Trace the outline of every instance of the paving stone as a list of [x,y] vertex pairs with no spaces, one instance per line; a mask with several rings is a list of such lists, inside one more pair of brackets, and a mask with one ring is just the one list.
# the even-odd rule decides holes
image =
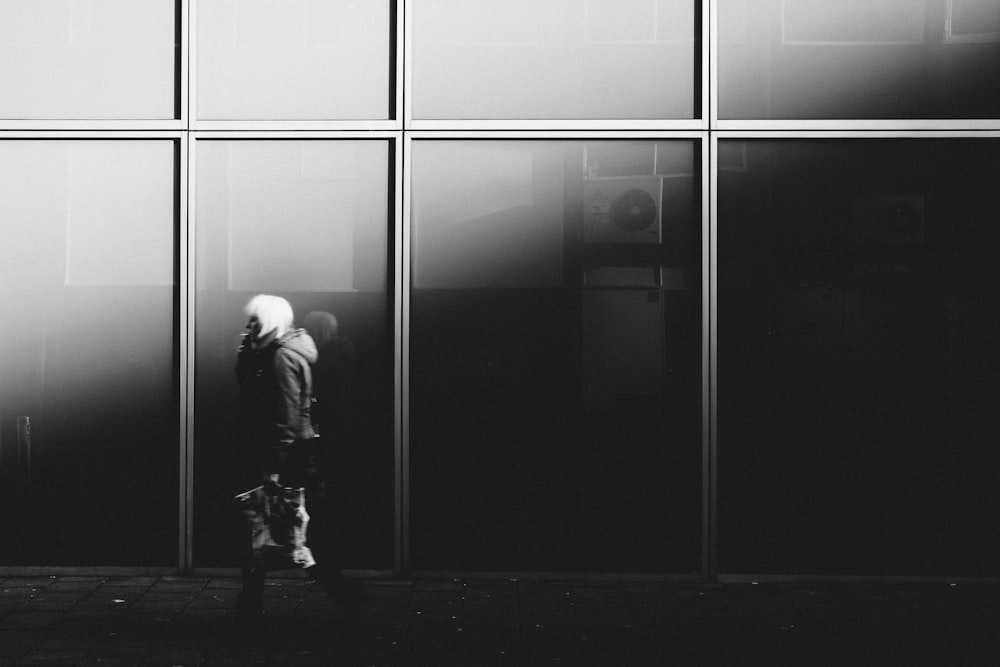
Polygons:
[[55,591],[47,589],[40,592],[24,603],[25,609],[40,611],[44,610],[67,611],[75,606],[90,594],[86,591]]
[[458,579],[443,579],[439,580],[434,579],[430,580],[414,580],[413,587],[414,591],[435,591],[439,592],[443,591],[458,592],[463,591],[465,587],[465,583]]
[[18,659],[17,665],[74,665],[80,662],[84,655],[84,650],[54,650],[36,649],[29,652]]
[[235,607],[238,595],[238,590],[228,589],[207,589],[200,592],[196,598],[191,601],[189,608],[231,608]]
[[148,576],[114,576],[105,578],[105,583],[109,585],[122,586],[150,587],[157,582],[158,577]]
[[132,606],[145,593],[145,589],[139,587],[113,586],[104,585],[93,591],[79,602],[79,607],[101,608],[106,607],[119,608]]
[[49,611],[45,612],[38,612],[18,611],[7,614],[0,622],[0,630],[32,629],[33,630],[46,630],[56,626],[63,618],[63,613]]
[[103,585],[103,581],[99,579],[80,577],[60,577],[46,588],[47,591],[80,591],[89,592],[98,588]]
[[133,610],[147,612],[167,612],[176,613],[181,611],[189,605],[194,599],[195,595],[188,593],[169,593],[165,592],[161,593],[148,592],[140,597],[132,606]]
[[5,579],[2,588],[46,588],[58,579],[54,576],[47,576],[45,577],[10,577]]
[[[334,601],[302,578],[274,578],[267,585],[268,624],[259,636],[236,635],[232,621],[239,584],[238,578],[171,578],[163,583],[104,577],[83,578],[58,586],[22,586],[20,580],[0,589],[0,660],[13,664],[146,664],[289,664],[468,665],[489,664],[658,665],[747,664],[746,655],[763,656],[766,664],[900,664],[900,646],[912,647],[919,659],[905,664],[1000,664],[1000,587],[742,585],[709,587],[644,581],[616,583],[484,580],[403,583],[367,580],[371,601],[364,606],[361,625],[348,627]],[[85,598],[66,610],[79,593]],[[39,595],[38,606],[28,607]]]
[[206,587],[208,580],[197,579],[188,581],[182,580],[173,579],[169,580],[161,580],[154,583],[150,590],[151,593],[180,592],[196,594]]
[[86,652],[88,657],[108,657],[127,658],[137,661],[151,651],[153,641],[134,639],[117,635],[112,635],[103,638]]
[[0,658],[7,659],[15,659],[19,657],[43,640],[46,636],[46,632],[41,630],[35,629],[16,628],[6,629],[0,628]]

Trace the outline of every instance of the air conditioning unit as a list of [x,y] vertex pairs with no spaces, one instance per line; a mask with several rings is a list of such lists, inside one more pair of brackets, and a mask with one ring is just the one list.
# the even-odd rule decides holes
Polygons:
[[856,198],[854,202],[855,226],[856,236],[862,247],[906,246],[922,244],[925,239],[924,200],[922,196],[912,195],[878,195]]
[[658,177],[628,177],[624,178],[593,178],[584,180],[584,243],[660,243],[662,234],[662,179]]

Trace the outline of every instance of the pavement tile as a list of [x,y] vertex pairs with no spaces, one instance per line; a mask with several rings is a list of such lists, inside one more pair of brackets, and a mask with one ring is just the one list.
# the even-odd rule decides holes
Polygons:
[[491,580],[468,580],[466,584],[464,593],[467,598],[516,598],[518,590],[516,582]]
[[214,608],[189,608],[183,611],[178,615],[177,620],[183,622],[204,623],[219,622],[223,621],[231,616],[234,610],[230,609]]
[[73,607],[88,596],[90,592],[84,591],[54,591],[49,588],[38,593],[24,603],[25,607],[37,610],[48,609],[67,610]]
[[7,630],[47,630],[57,625],[64,618],[62,613],[50,611],[29,612],[23,611],[17,611],[8,614],[0,620],[0,631]]
[[135,587],[109,586],[101,586],[92,592],[80,601],[78,606],[86,608],[126,608],[131,606],[140,599],[146,589]]
[[30,651],[17,660],[17,665],[74,665],[80,662],[83,658],[84,654],[84,650],[57,650],[35,649]]
[[204,589],[191,602],[188,608],[234,608],[235,606],[239,591],[234,589]]
[[104,638],[92,634],[89,636],[78,636],[74,635],[64,636],[48,636],[37,645],[37,649],[50,650],[85,650],[92,647]]
[[149,639],[141,639],[118,633],[113,633],[104,637],[87,651],[89,656],[129,657],[136,659],[148,653],[154,642]]
[[100,587],[104,582],[100,579],[81,577],[60,577],[46,588],[47,591],[79,591],[90,592]]
[[150,591],[154,593],[174,592],[197,593],[204,589],[209,580],[205,579],[194,579],[189,581],[174,579],[166,580],[162,579],[153,584]]
[[58,578],[54,576],[39,577],[10,577],[5,579],[2,586],[4,588],[41,588],[48,587]]
[[80,642],[87,645],[92,641],[96,641],[108,632],[108,628],[113,627],[114,619],[106,616],[90,618],[81,618],[68,616],[48,633],[49,638],[73,642]]
[[158,577],[152,576],[113,576],[105,578],[105,584],[110,585],[121,586],[150,587],[157,582]]
[[138,598],[131,607],[137,611],[154,612],[179,612],[188,606],[196,597],[195,593],[172,592],[147,592]]
[[[361,626],[348,626],[334,601],[301,578],[270,579],[266,588],[267,622],[263,631],[249,637],[237,634],[232,623],[239,578],[169,578],[164,583],[105,577],[84,578],[38,587],[22,586],[20,580],[0,589],[0,667],[5,664],[170,665],[450,665],[709,665],[1000,664],[1000,586],[948,586],[738,585],[708,587],[644,581],[615,583],[487,580],[394,582],[365,581],[371,601],[364,605]],[[902,646],[920,659],[901,662]],[[85,597],[70,608],[77,594]]]
[[197,665],[203,663],[206,651],[205,647],[197,643],[179,642],[174,642],[169,645],[154,647],[144,658],[144,663],[151,665]]
[[45,639],[47,633],[39,629],[18,628],[12,629],[0,629],[0,658],[7,659],[15,659],[22,655]]
[[434,591],[459,591],[463,591],[465,587],[465,583],[461,580],[457,579],[426,580],[418,579],[413,582],[413,589],[415,592]]

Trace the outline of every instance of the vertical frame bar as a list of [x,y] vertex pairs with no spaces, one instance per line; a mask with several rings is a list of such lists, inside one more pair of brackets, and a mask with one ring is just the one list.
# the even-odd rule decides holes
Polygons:
[[703,174],[703,200],[705,207],[703,218],[703,346],[703,436],[705,441],[703,477],[704,491],[704,536],[703,579],[705,583],[718,583],[717,472],[717,223],[718,184],[717,179],[717,138],[715,133],[706,133],[702,154],[706,164]]
[[719,75],[718,64],[719,9],[717,0],[707,0],[708,10],[706,20],[707,48],[707,61],[703,64],[704,76],[708,77],[708,107],[706,113],[709,129],[714,130],[718,128]]
[[180,299],[181,327],[180,356],[181,366],[180,399],[181,421],[180,464],[180,503],[179,569],[187,574],[193,567],[193,504],[194,442],[194,357],[193,348],[195,325],[196,272],[195,226],[191,223],[195,220],[195,162],[194,157],[195,141],[190,132],[185,132],[181,142],[183,159],[181,167],[185,170],[185,177],[181,179],[183,193],[181,198],[185,205],[181,223],[181,280]]
[[[413,66],[412,12],[406,11],[407,0],[399,0],[398,19],[402,28],[402,45],[401,49],[402,67],[401,71],[403,78],[400,86],[401,90],[403,111],[402,121],[404,130],[410,130],[413,124],[412,111],[412,96]],[[409,153],[404,147],[404,155]]]
[[700,114],[701,128],[707,130],[713,127],[712,121],[713,97],[713,86],[716,79],[710,73],[710,68],[714,60],[712,50],[715,44],[712,32],[712,24],[713,10],[716,0],[705,2],[699,0],[698,5],[700,12],[700,63],[699,72],[695,75],[700,77],[701,84],[700,89],[701,93]]
[[187,20],[188,26],[188,53],[189,61],[187,77],[187,122],[185,126],[189,131],[196,127],[197,117],[197,0],[189,0],[183,4],[189,7]]
[[181,123],[181,128],[186,130],[190,127],[189,102],[189,77],[190,73],[189,42],[189,9],[190,1],[178,0],[178,18],[180,46],[178,80],[178,104],[180,113],[177,120]]
[[410,480],[409,415],[410,301],[411,277],[411,211],[412,137],[407,133],[402,133],[401,145],[397,154],[401,153],[402,163],[397,169],[397,177],[400,181],[396,192],[402,191],[397,239],[397,279],[398,325],[400,364],[399,380],[400,384],[398,417],[400,421],[398,426],[399,434],[396,463],[396,509],[397,513],[396,526],[397,543],[396,548],[395,571],[398,576],[410,571]]
[[393,93],[393,110],[390,119],[395,122],[397,127],[404,129],[409,126],[403,122],[406,117],[405,102],[406,96],[404,88],[409,80],[408,72],[404,72],[404,68],[409,59],[405,57],[405,49],[408,42],[404,37],[405,33],[405,0],[392,0],[390,15],[394,23],[391,28],[391,35],[395,38],[392,43],[394,50],[391,61],[390,88]]

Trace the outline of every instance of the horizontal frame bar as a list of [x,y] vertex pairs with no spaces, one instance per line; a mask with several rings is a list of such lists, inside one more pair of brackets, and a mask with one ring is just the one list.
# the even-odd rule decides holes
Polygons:
[[237,132],[213,131],[192,131],[191,135],[195,140],[208,139],[227,139],[231,140],[254,139],[402,139],[402,131],[383,130],[377,131],[349,130],[334,131],[326,130],[298,131],[277,131],[250,130]]
[[289,121],[275,120],[271,121],[245,120],[199,120],[191,122],[190,127],[191,131],[398,131],[403,129],[401,121],[393,120],[301,120]]
[[52,130],[38,129],[26,130],[0,130],[0,139],[25,138],[55,138],[78,139],[116,139],[139,138],[166,139],[180,140],[186,135],[186,131],[174,129],[166,130],[135,129],[99,130],[94,129],[80,130],[70,130],[66,129]]
[[714,137],[721,139],[737,138],[750,140],[755,139],[780,138],[852,139],[909,138],[916,139],[939,138],[989,138],[1000,137],[1000,129],[990,130],[885,130],[872,131],[856,129],[852,130],[807,130],[771,129],[762,131],[730,130],[719,130],[712,133]]
[[861,120],[718,120],[712,128],[720,131],[733,130],[753,131],[762,130],[768,131],[781,130],[795,131],[826,130],[836,131],[845,130],[895,131],[976,130],[1000,130],[1000,119],[958,119],[936,120],[932,119],[918,120]]
[[406,137],[413,140],[430,139],[556,139],[641,139],[652,138],[703,139],[708,137],[708,130],[624,130],[620,128],[613,131],[604,131],[589,129],[574,130],[564,129],[544,131],[520,130],[505,130],[501,131],[485,130],[461,130],[447,131],[439,130],[405,131]]
[[492,119],[474,120],[409,120],[405,129],[418,131],[427,130],[486,130],[490,131],[505,130],[623,130],[708,130],[707,120],[697,119],[665,120],[625,120],[603,119],[596,120],[576,119],[561,120],[545,119],[497,120]]

